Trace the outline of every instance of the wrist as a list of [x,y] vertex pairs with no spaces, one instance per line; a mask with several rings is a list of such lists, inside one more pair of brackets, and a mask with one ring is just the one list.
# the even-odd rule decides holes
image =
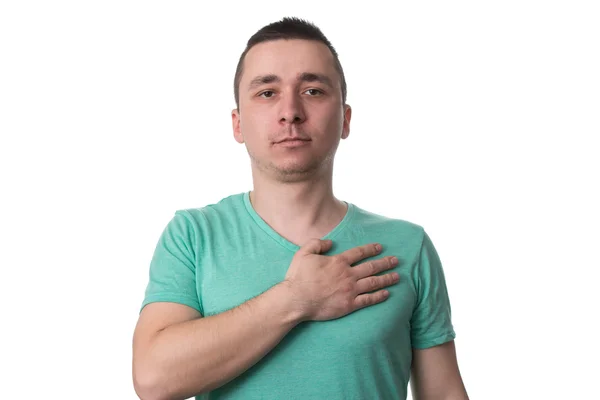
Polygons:
[[294,326],[309,319],[305,308],[293,289],[289,280],[285,280],[274,286],[277,291],[277,296],[280,301],[286,322],[293,324]]

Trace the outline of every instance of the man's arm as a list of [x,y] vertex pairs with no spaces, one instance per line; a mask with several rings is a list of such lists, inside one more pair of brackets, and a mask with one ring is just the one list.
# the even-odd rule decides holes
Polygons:
[[[303,321],[336,319],[362,308],[383,302],[388,298],[384,288],[398,283],[398,276],[393,273],[376,276],[372,275],[394,268],[397,263],[390,256],[352,266],[360,260],[380,254],[381,248],[372,243],[347,250],[334,256],[320,256],[331,248],[333,242],[314,238],[297,251],[289,267],[284,280],[262,294],[234,308],[219,314],[203,317],[200,310],[181,304],[175,304],[170,300],[153,300],[143,308],[134,333],[133,348],[133,376],[136,393],[144,400],[167,400],[185,399],[221,386],[235,378],[255,364],[276,346],[290,330]],[[184,272],[192,269],[178,261],[171,259],[167,263],[157,261],[150,273],[155,279],[161,270],[158,266],[174,266],[185,273],[184,279],[163,267],[164,279],[183,283],[169,287],[169,291],[157,292],[166,298],[165,293],[178,297],[175,287],[185,287],[191,293],[194,289],[194,281],[191,275]],[[170,248],[186,247],[181,241]],[[192,303],[191,296],[185,299]],[[172,250],[163,253],[172,254]]]
[[142,400],[166,400],[185,399],[220,386],[238,376],[257,362],[276,346],[287,333],[300,322],[301,318],[282,285],[276,285],[264,293],[235,308],[220,314],[203,318],[199,312],[190,307],[179,304],[166,302],[149,304],[142,311],[134,333],[133,348],[133,376],[135,391]]
[[411,391],[414,400],[469,400],[462,378],[459,371],[454,341],[453,340],[440,345],[425,349],[413,349],[413,359],[411,371]]

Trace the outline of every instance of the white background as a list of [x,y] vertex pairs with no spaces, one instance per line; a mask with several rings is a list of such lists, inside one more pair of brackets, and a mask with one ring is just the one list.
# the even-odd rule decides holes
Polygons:
[[361,3],[315,1],[224,3],[204,5],[200,2],[114,1],[4,1],[0,7],[0,168],[1,179],[0,236],[1,378],[0,398],[135,399],[131,378],[131,338],[146,284],[150,259],[161,231],[177,209],[213,204],[225,196],[251,189],[250,162],[244,147],[233,140],[230,118],[234,69],[247,40],[257,29],[284,16],[298,16],[316,23],[335,45],[345,69],[353,115],[350,138],[341,143],[336,160],[334,194],[367,210],[420,224],[430,233],[444,264],[452,303],[459,363],[471,399],[598,399],[598,273],[599,226],[600,40],[600,13],[593,1],[403,2],[392,7],[376,1]]

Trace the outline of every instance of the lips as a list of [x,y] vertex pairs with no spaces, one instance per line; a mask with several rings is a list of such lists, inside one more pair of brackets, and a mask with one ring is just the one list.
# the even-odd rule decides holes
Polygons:
[[275,143],[280,143],[292,141],[298,141],[296,140],[303,141],[310,141],[310,139],[308,139],[300,137],[288,137],[290,138],[286,138]]

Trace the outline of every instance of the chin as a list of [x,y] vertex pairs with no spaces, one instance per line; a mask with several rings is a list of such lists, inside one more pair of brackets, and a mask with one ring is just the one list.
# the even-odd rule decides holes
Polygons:
[[318,173],[321,169],[322,163],[317,160],[313,160],[310,162],[305,162],[301,163],[295,162],[291,162],[272,165],[273,169],[280,178],[285,178],[286,181],[296,181],[305,179],[314,175]]

